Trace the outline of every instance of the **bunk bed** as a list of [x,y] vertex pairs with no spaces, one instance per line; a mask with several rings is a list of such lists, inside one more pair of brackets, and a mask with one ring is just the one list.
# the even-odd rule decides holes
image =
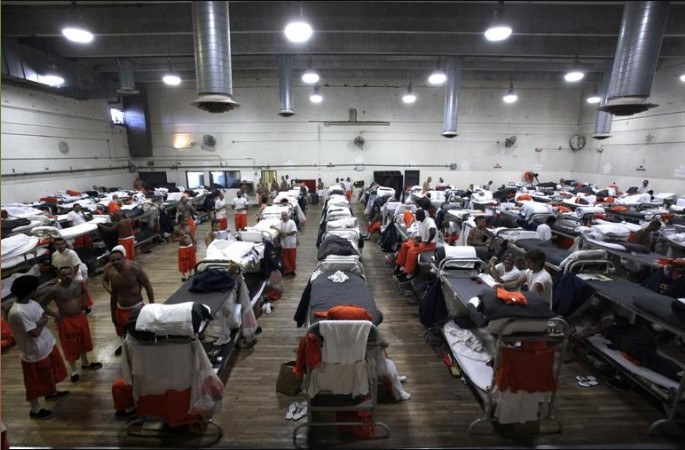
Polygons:
[[[478,274],[483,262],[476,257],[474,247],[464,247],[436,261],[449,317],[438,325],[450,348],[450,352],[461,370],[462,378],[475,394],[484,411],[483,416],[474,420],[469,426],[469,433],[481,433],[480,425],[486,423],[538,422],[540,432],[561,432],[561,423],[553,417],[558,379],[563,359],[563,351],[569,332],[567,323],[551,311],[549,305],[535,292],[523,292],[527,305],[508,304],[498,299],[494,289],[484,286],[484,280]],[[533,407],[521,409],[514,406],[521,403],[520,396],[525,397],[525,402]],[[519,389],[525,389],[523,393],[515,393]]]

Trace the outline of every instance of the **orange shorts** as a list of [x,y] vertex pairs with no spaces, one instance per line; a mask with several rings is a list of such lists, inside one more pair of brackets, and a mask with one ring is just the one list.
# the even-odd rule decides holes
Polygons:
[[179,247],[178,256],[178,269],[181,273],[185,273],[194,270],[196,263],[196,254],[195,249],[192,245],[185,247]]
[[136,257],[135,248],[135,240],[133,236],[126,238],[119,238],[118,244],[124,246],[126,253],[126,259],[131,261],[135,261],[135,255]]
[[58,350],[57,346],[53,346],[52,352],[45,358],[39,361],[31,363],[22,360],[22,368],[24,381],[26,392],[26,400],[31,401],[56,392],[56,384],[67,377],[67,371],[61,355]]
[[238,214],[235,214],[235,229],[236,231],[244,229],[247,227],[248,221],[247,214],[240,213],[236,213]]
[[74,316],[62,316],[60,321],[57,322],[60,341],[65,359],[70,362],[78,361],[82,354],[87,353],[93,350],[93,346],[87,316],[82,312]]
[[118,307],[115,310],[115,319],[116,321],[115,326],[116,330],[116,334],[121,337],[125,337],[127,332],[126,329],[126,325],[129,319],[133,309],[122,309]]

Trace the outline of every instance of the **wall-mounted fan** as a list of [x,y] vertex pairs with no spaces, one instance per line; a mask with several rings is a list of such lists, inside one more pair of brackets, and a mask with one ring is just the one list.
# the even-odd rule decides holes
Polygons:
[[360,135],[356,137],[355,137],[353,141],[354,145],[359,148],[363,150],[363,147],[365,143],[365,138],[364,138]]
[[516,143],[517,139],[517,137],[515,136],[511,136],[506,138],[504,144],[505,144],[505,148],[510,148]]
[[203,137],[202,144],[202,148],[205,150],[215,150],[216,143],[216,139],[214,136],[210,135],[204,135]]
[[60,153],[64,154],[68,153],[70,148],[67,142],[63,141],[60,141],[58,145],[58,149]]

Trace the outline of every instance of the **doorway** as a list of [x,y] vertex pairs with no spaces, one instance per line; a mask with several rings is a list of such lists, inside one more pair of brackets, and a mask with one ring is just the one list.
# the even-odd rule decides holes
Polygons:
[[418,170],[405,170],[404,174],[405,180],[405,186],[409,186],[410,187],[418,185],[421,185],[420,176],[420,171]]

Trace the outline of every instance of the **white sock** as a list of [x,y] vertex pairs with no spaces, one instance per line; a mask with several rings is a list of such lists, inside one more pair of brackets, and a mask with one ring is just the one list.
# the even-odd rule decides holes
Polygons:
[[411,394],[405,391],[404,390],[401,394],[401,399],[402,401],[406,401],[410,399],[411,399]]
[[36,413],[38,413],[41,409],[40,404],[38,400],[33,400],[31,401],[30,402],[30,406],[31,412]]

